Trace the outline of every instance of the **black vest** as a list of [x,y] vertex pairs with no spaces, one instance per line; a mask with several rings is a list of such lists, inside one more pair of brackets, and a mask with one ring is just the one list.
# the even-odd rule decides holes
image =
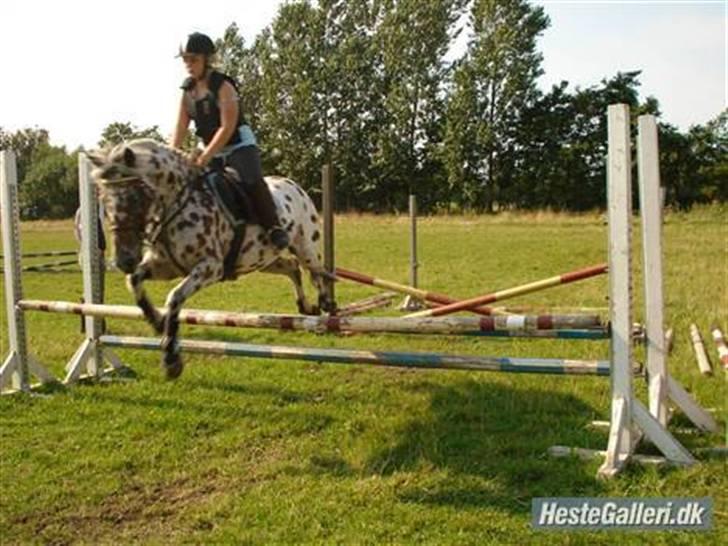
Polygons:
[[[201,138],[206,145],[211,141],[221,124],[221,113],[218,104],[219,89],[225,81],[229,82],[238,93],[238,86],[236,81],[225,74],[213,70],[209,75],[208,84],[209,91],[204,98],[196,100],[192,98],[191,93],[195,86],[195,80],[191,77],[186,79],[181,87],[188,95],[187,100],[192,104],[188,111],[195,124],[195,134]],[[226,145],[232,145],[240,142],[239,130],[235,130]],[[239,109],[237,128],[246,123],[241,110]]]

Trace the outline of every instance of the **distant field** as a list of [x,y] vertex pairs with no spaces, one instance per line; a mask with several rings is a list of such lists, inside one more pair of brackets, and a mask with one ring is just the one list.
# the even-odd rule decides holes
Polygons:
[[[164,381],[157,353],[117,351],[137,374],[136,380],[60,389],[47,396],[0,397],[0,542],[4,544],[337,543],[522,544],[726,544],[728,474],[723,459],[713,459],[689,469],[630,468],[617,479],[601,483],[594,476],[600,463],[548,458],[544,452],[553,443],[604,449],[607,432],[586,427],[592,419],[609,419],[609,379],[465,372],[423,371],[187,355],[184,375],[175,383]],[[544,214],[422,218],[419,223],[421,287],[465,298],[606,261],[606,227],[602,214],[568,215]],[[714,321],[727,331],[728,216],[724,208],[712,207],[667,216],[665,228],[666,322],[676,330],[675,346],[669,362],[671,373],[725,424],[726,382],[707,330]],[[716,528],[712,533],[537,533],[530,529],[530,501],[535,496],[713,496]],[[182,327],[182,337],[381,350],[422,350],[461,354],[585,358],[607,358],[607,341],[544,341],[384,335],[331,337],[263,331]],[[336,219],[338,265],[399,282],[408,282],[408,218],[347,215]],[[295,312],[291,288],[286,278],[254,274],[235,283],[218,284],[193,297],[189,307],[272,312]],[[78,316],[26,314],[31,352],[58,375],[81,341]],[[512,300],[514,305],[606,307],[607,277],[601,277]],[[79,273],[25,273],[25,297],[77,301],[83,293]],[[70,221],[23,224],[23,251],[76,248]],[[691,321],[700,325],[716,372],[710,379],[699,375],[687,332]],[[131,304],[119,273],[107,274],[107,302]],[[689,449],[725,444],[725,435],[677,434]],[[377,292],[364,286],[338,284],[337,293],[340,305]],[[113,334],[152,335],[145,323],[109,321]],[[154,301],[161,304],[172,283],[148,284]],[[634,286],[636,320],[641,319],[641,285]],[[8,348],[5,312],[0,325],[3,355]],[[678,415],[673,423],[683,427],[687,420]],[[634,383],[644,399],[644,381]]]

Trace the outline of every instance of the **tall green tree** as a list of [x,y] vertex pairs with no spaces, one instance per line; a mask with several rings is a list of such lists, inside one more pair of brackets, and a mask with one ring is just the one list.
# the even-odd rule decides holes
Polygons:
[[374,32],[379,10],[377,3],[370,0],[321,0],[318,4],[317,23],[322,40],[322,64],[316,75],[316,114],[319,119],[324,139],[322,143],[324,161],[335,163],[337,175],[337,196],[340,208],[372,209],[372,190],[378,186],[372,168],[372,158],[374,150],[374,136],[377,130],[376,113],[383,92],[376,81],[377,58],[374,42]]
[[320,30],[317,25],[316,9],[308,2],[297,2],[282,5],[268,32],[264,33],[255,46],[261,69],[260,124],[266,128],[261,132],[266,139],[260,144],[266,153],[268,164],[278,172],[293,177],[306,188],[318,187],[323,152],[321,123],[316,113],[316,75],[321,65],[321,47]]
[[542,73],[542,56],[536,48],[536,39],[550,25],[542,7],[535,7],[525,0],[473,0],[469,12],[470,37],[466,54],[455,69],[454,82],[450,97],[445,134],[446,146],[445,159],[448,169],[450,185],[468,195],[474,195],[475,201],[467,204],[492,210],[497,201],[510,199],[512,176],[517,165],[520,143],[517,139],[517,131],[523,111],[540,96],[535,82]]
[[442,139],[442,124],[444,108],[444,92],[443,83],[446,79],[448,67],[444,60],[453,38],[457,33],[456,25],[464,3],[459,0],[382,0],[381,19],[376,29],[375,43],[380,60],[376,76],[381,95],[381,107],[377,113],[377,126],[374,161],[381,181],[379,202],[390,208],[402,209],[406,206],[408,194],[417,189],[423,199],[437,195],[437,187],[431,183],[439,178],[435,151]]

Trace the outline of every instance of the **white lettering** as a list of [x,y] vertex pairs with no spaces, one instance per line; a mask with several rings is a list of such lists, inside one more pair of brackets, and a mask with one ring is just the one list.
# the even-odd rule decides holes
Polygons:
[[557,507],[556,513],[554,521],[556,525],[564,525],[567,523],[568,513],[569,513],[568,508],[564,507]]
[[578,525],[580,520],[581,511],[580,507],[571,507],[569,510],[568,525]]
[[539,525],[549,525],[553,524],[553,520],[556,512],[557,504],[556,502],[544,502],[541,506],[541,511],[539,521]]
[[589,525],[597,525],[602,523],[601,519],[600,519],[602,510],[598,507],[590,507],[588,513],[588,521],[587,519]]
[[616,505],[614,502],[608,502],[603,505],[602,511],[602,524],[607,525],[615,525]]
[[657,509],[655,524],[658,525],[665,525],[669,522],[670,512],[671,510],[669,506],[664,506],[666,507],[661,507]]
[[676,518],[678,525],[685,525],[689,523],[692,510],[692,505],[689,503],[679,509]]
[[691,515],[689,523],[691,525],[703,525],[703,516],[705,511],[705,507],[701,506],[697,503],[690,503],[693,509]]
[[617,509],[616,519],[615,520],[617,525],[624,526],[629,524],[631,512],[630,508],[626,507],[621,507]]

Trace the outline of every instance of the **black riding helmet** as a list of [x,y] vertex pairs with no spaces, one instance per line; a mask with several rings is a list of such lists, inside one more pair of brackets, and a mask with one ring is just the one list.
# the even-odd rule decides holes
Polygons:
[[215,46],[212,40],[206,35],[198,32],[194,32],[188,36],[187,42],[184,48],[180,50],[179,56],[187,54],[196,54],[211,55],[215,53]]

